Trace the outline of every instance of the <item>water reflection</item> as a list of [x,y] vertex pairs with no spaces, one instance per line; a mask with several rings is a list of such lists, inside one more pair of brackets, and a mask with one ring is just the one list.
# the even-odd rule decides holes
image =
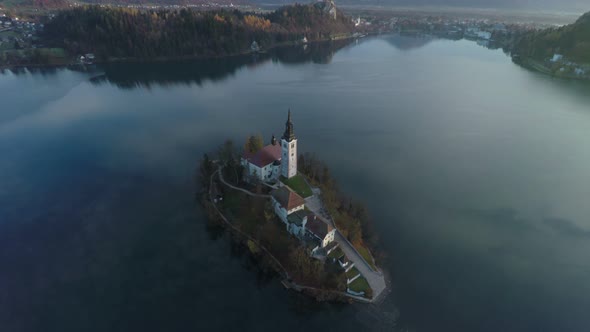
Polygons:
[[438,39],[438,38],[431,35],[419,34],[398,34],[394,35],[391,35],[384,38],[388,43],[397,49],[403,51],[407,51],[421,48]]
[[257,67],[270,61],[288,64],[302,64],[309,63],[326,64],[330,63],[334,54],[339,50],[351,44],[352,40],[337,41],[277,48],[264,53],[226,58],[218,58],[203,60],[196,60],[160,63],[118,63],[101,66],[102,74],[92,78],[91,82],[98,85],[106,83],[114,84],[120,88],[129,89],[141,87],[150,87],[154,85],[166,86],[182,84],[187,85],[195,84],[200,86],[207,81],[219,81],[232,76],[243,67]]
[[[279,47],[262,53],[219,58],[165,62],[116,63],[101,65],[83,65],[67,66],[68,70],[86,73],[94,75],[90,80],[93,84],[99,85],[107,83],[114,84],[119,88],[130,89],[141,87],[148,88],[155,85],[165,86],[176,85],[190,85],[195,84],[200,86],[207,81],[219,81],[232,76],[243,67],[253,68],[264,64],[270,61],[293,65],[310,63],[323,64],[329,64],[336,52],[350,45],[354,45],[354,40],[349,39],[300,45]],[[0,70],[1,75],[11,74],[17,76],[32,74],[44,76],[53,76],[64,70],[64,67],[15,67]]]

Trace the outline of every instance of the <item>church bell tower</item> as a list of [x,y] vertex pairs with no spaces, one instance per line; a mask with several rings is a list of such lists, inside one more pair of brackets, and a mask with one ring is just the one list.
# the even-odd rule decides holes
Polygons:
[[297,175],[297,140],[294,134],[292,121],[291,116],[291,112],[289,109],[288,114],[288,119],[287,119],[285,131],[281,139],[282,148],[281,167],[281,175],[286,178],[290,178]]

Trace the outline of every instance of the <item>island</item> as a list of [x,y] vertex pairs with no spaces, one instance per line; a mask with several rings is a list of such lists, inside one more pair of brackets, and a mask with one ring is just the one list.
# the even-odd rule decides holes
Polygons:
[[232,141],[226,141],[213,158],[205,154],[201,160],[197,174],[202,190],[199,195],[199,199],[211,223],[221,225],[231,232],[233,240],[242,244],[247,251],[257,259],[263,269],[273,271],[279,274],[285,287],[310,295],[321,301],[338,300],[372,303],[384,298],[387,288],[385,276],[373,255],[378,241],[371,229],[367,210],[363,205],[340,192],[327,166],[311,154],[298,154],[298,139],[295,133],[290,109],[281,139],[273,136],[265,146],[261,135],[253,135],[247,139],[241,152]]

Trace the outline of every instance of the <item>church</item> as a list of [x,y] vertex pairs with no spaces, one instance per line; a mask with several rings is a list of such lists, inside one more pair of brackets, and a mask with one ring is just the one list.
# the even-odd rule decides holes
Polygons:
[[273,136],[270,143],[255,153],[245,151],[242,157],[241,164],[244,166],[246,175],[257,179],[264,182],[275,182],[282,176],[288,179],[297,175],[297,138],[295,137],[291,115],[291,111],[289,109],[285,130],[280,142]]
[[275,213],[285,225],[288,232],[297,237],[317,244],[313,250],[326,247],[334,241],[335,229],[319,219],[315,213],[305,208],[305,199],[288,186],[286,181],[297,176],[297,139],[294,133],[291,111],[289,110],[284,132],[280,144],[273,135],[270,143],[254,153],[245,150],[241,162],[248,179],[265,182],[275,189],[270,192],[271,202]]

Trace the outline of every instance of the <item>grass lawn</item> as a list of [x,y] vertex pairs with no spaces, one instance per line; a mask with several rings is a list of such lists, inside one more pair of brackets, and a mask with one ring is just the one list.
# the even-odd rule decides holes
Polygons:
[[370,289],[370,287],[368,283],[365,278],[361,276],[354,281],[350,284],[348,286],[349,289],[355,292],[365,292],[366,295]]
[[260,227],[263,221],[263,217],[251,212],[246,208],[249,201],[247,195],[236,190],[228,188],[225,192],[223,199],[220,206],[232,224],[251,235]]
[[309,197],[313,195],[311,188],[307,184],[305,180],[301,174],[297,174],[297,175],[289,179],[282,177],[280,179],[281,182],[288,186],[294,191],[302,197],[305,198]]
[[360,273],[356,267],[352,267],[347,273],[346,271],[346,275],[348,279],[351,279],[359,274],[361,274]]
[[241,193],[237,191],[233,190],[226,190],[226,192],[223,198],[222,205],[223,209],[229,210],[232,214],[237,214],[240,204],[240,200],[243,198]]
[[359,245],[355,245],[355,247],[357,250],[361,255],[374,270],[377,270],[376,266],[375,266],[373,258],[370,252],[365,246]]
[[49,55],[50,56],[59,58],[63,58],[67,56],[65,50],[62,48],[44,48],[46,49],[41,48],[40,50],[46,50],[45,53],[46,51]]
[[334,250],[327,256],[330,258],[338,258],[343,255],[343,251],[339,247]]

